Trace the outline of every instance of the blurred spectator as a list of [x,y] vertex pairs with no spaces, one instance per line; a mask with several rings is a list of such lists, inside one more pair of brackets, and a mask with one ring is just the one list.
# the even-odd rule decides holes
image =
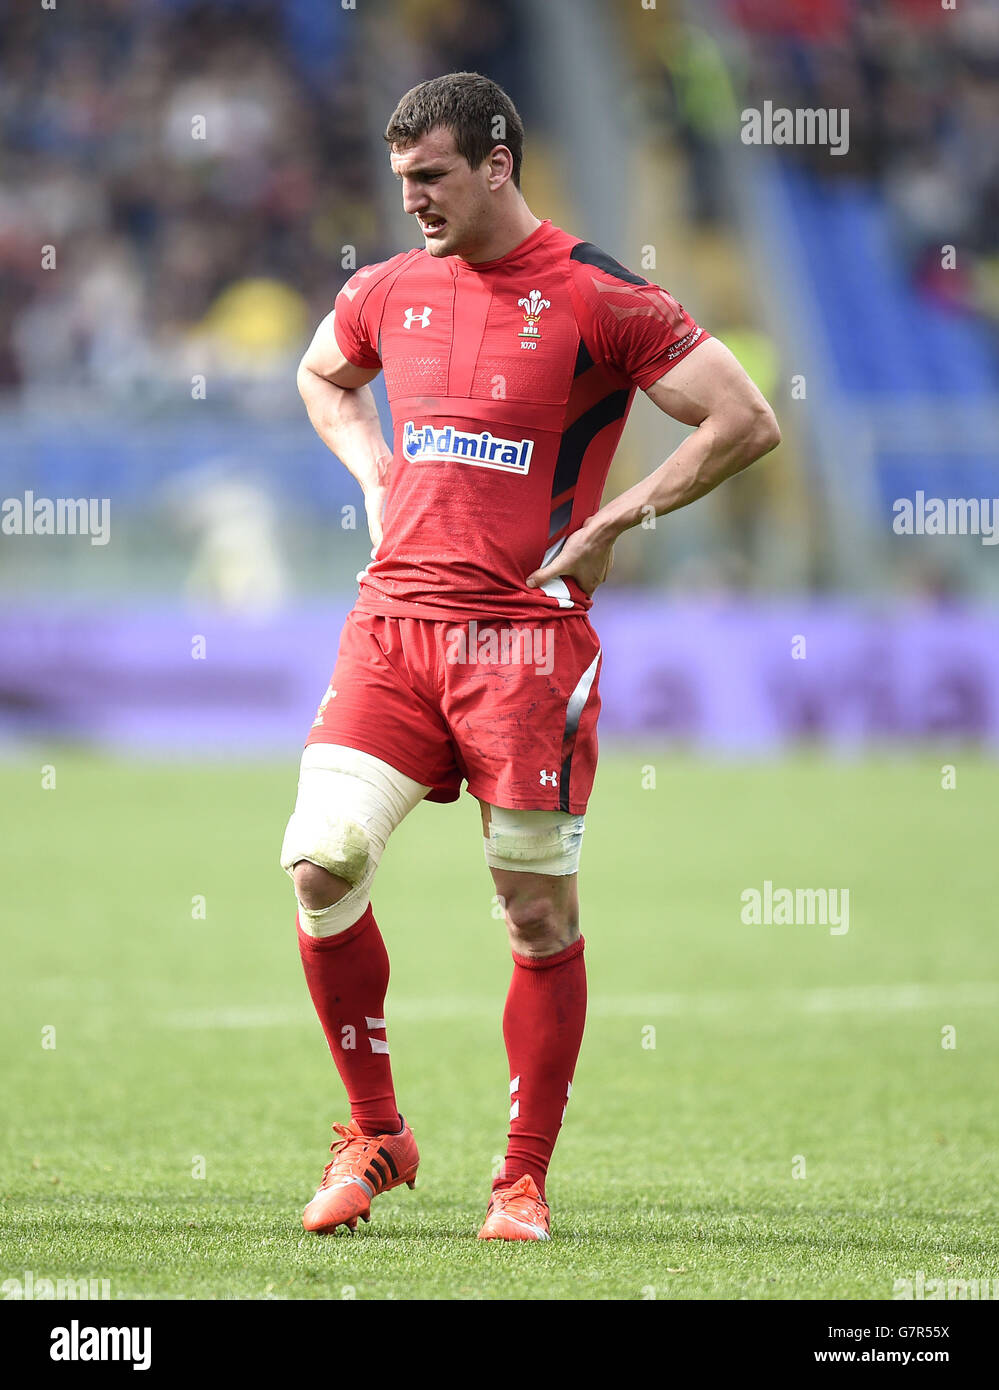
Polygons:
[[279,609],[288,591],[288,576],[277,539],[277,520],[273,503],[267,490],[247,474],[245,458],[218,458],[198,467],[185,470],[172,479],[163,496],[167,513],[178,534],[191,545],[192,553],[184,589],[192,603],[213,605],[248,616],[264,616]]
[[373,260],[388,252],[378,245],[363,109],[348,58],[358,39],[358,17],[322,0],[251,0],[244,4],[89,0],[86,7],[6,13],[0,36],[0,152],[6,174],[0,202],[0,391],[94,390],[126,401],[170,391],[196,371],[214,374],[214,399],[225,398],[225,382],[288,372],[344,277],[343,246],[351,244]]
[[[828,0],[729,0],[730,13],[748,35],[751,65],[748,100],[757,106],[766,98],[785,108],[849,108],[850,146],[848,155],[831,160],[821,146],[788,146],[784,156],[808,162],[825,177],[862,176],[882,181],[896,213],[900,246],[918,286],[954,308],[977,312],[999,321],[999,13],[994,0],[964,0],[954,9],[944,9],[937,0]],[[959,248],[955,269],[942,268],[942,246]]]

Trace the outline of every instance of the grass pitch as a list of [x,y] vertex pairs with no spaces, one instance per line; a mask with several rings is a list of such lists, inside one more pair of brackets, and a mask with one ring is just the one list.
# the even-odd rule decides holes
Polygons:
[[[545,1246],[476,1242],[494,1160],[503,1152],[508,1098],[500,1018],[510,967],[502,923],[494,920],[474,801],[418,808],[389,845],[373,900],[394,963],[387,1012],[398,1095],[423,1152],[418,1188],[384,1195],[357,1236],[307,1237],[298,1223],[326,1162],[330,1123],[348,1114],[297,960],[290,886],[275,861],[294,792],[295,768],[138,765],[51,751],[0,769],[6,817],[2,947],[7,988],[2,1016],[4,1144],[0,1169],[0,1278],[106,1277],[118,1298],[760,1299],[891,1298],[895,1278],[981,1278],[999,1275],[995,1061],[999,1048],[999,966],[995,936],[995,822],[999,768],[958,760],[956,789],[941,788],[941,756],[835,764],[816,759],[724,766],[643,749],[604,752],[588,823],[581,878],[591,1009],[573,1094],[549,1184],[554,1240]],[[836,935],[821,925],[745,925],[740,894],[768,880],[776,886],[850,889],[849,931]],[[55,765],[57,786],[43,790],[40,764]]]

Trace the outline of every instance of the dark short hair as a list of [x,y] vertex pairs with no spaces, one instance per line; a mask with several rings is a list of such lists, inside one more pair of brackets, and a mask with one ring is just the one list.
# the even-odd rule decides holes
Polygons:
[[[420,83],[402,97],[390,119],[384,137],[390,145],[404,148],[413,144],[434,128],[443,127],[452,133],[457,151],[472,168],[478,168],[498,144],[510,149],[513,162],[513,184],[519,189],[523,149],[523,123],[514,105],[500,85],[475,72],[455,72]],[[497,117],[502,119],[503,138],[495,134]]]

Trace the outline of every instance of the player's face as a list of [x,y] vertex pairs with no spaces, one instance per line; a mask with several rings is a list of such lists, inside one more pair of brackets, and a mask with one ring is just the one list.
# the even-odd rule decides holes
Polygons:
[[453,134],[445,128],[435,128],[413,145],[390,155],[393,171],[402,183],[404,211],[416,217],[424,238],[425,249],[435,257],[455,255],[475,260],[477,248],[487,240],[491,213],[488,161],[476,170],[456,151]]

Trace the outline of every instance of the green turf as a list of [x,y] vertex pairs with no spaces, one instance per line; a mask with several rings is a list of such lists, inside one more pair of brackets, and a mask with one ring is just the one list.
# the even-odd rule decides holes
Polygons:
[[[51,750],[0,769],[5,810],[3,1074],[0,1277],[105,1277],[116,1297],[437,1298],[890,1298],[895,1278],[997,1276],[995,1061],[999,1051],[999,975],[995,939],[996,766],[958,759],[956,789],[941,789],[940,757],[723,766],[643,749],[605,752],[589,814],[581,882],[592,1013],[549,1186],[554,1237],[550,1245],[502,1246],[476,1242],[493,1162],[504,1145],[507,1080],[499,1022],[510,967],[501,923],[494,921],[474,802],[419,808],[397,834],[384,860],[374,902],[394,963],[387,1011],[399,1097],[422,1148],[419,1187],[383,1196],[357,1237],[306,1238],[298,1219],[325,1163],[329,1123],[347,1112],[300,974],[287,881],[274,862],[294,790],[295,766],[221,768],[112,762]],[[739,894],[767,879],[780,886],[850,888],[850,932],[836,937],[820,926],[744,926]],[[56,788],[42,789],[41,763],[56,766]],[[191,919],[194,895],[205,895],[206,920]],[[956,1048],[940,1046],[944,1026],[956,1028]],[[44,1027],[56,1028],[55,1050],[41,1047]],[[646,766],[656,767],[657,788],[641,787]]]

